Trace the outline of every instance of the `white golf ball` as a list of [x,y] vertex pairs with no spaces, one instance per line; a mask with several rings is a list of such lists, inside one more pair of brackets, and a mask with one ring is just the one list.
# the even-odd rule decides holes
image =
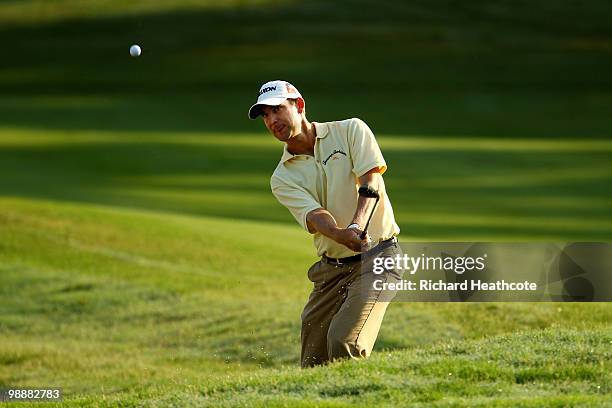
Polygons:
[[130,47],[130,54],[132,57],[136,57],[140,56],[142,51],[140,46],[135,44]]

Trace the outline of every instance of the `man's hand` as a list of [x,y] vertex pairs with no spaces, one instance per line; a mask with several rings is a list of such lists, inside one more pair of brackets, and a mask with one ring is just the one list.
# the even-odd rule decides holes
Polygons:
[[313,232],[317,231],[352,250],[356,252],[362,252],[368,245],[369,235],[364,239],[359,238],[362,231],[358,228],[342,228],[338,227],[336,222],[332,215],[327,210],[320,208],[312,211],[307,214],[307,224],[309,231]]
[[342,229],[338,228],[333,234],[332,239],[337,242],[343,245],[356,252],[361,252],[368,247],[368,242],[369,236],[362,240],[360,237],[362,231],[356,228]]

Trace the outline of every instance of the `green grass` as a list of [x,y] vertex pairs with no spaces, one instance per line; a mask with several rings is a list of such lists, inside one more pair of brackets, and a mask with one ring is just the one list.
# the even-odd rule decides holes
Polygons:
[[[612,235],[612,224],[609,219],[612,202],[610,184],[612,143],[606,140],[565,139],[561,142],[543,139],[467,138],[448,139],[418,136],[388,137],[381,135],[380,141],[390,168],[386,178],[398,220],[406,238],[494,240],[609,240]],[[269,193],[269,177],[280,155],[280,146],[265,134],[130,132],[89,131],[40,131],[7,129],[0,132],[0,169],[5,176],[0,181],[0,189],[7,195],[114,205],[234,219],[258,220],[293,225],[294,221]]]
[[[311,286],[304,273],[315,259],[311,240],[269,193],[269,177],[280,156],[281,146],[245,115],[261,82],[275,78],[289,79],[306,95],[308,117],[319,122],[361,116],[375,131],[390,169],[384,176],[404,241],[610,241],[612,237],[612,127],[609,120],[612,101],[612,9],[609,1],[569,2],[410,1],[201,1],[31,0],[0,2],[0,35],[4,57],[0,59],[0,386],[62,386],[67,406],[526,406],[612,406],[610,304],[512,303],[472,304],[392,303],[371,360],[298,370],[300,313]],[[128,47],[137,42],[144,48],[141,58],[129,58]]]
[[153,2],[142,0],[131,1],[127,4],[117,0],[90,0],[78,3],[73,0],[22,0],[20,1],[4,1],[0,8],[0,23],[4,26],[26,26],[70,20],[87,19],[94,19],[102,17],[132,15],[137,15],[145,13],[158,13],[171,12],[179,10],[202,10],[251,7],[260,7],[272,4],[282,3],[281,1],[257,0],[225,0],[221,1],[199,0],[165,0]]
[[[540,137],[575,136],[610,137],[606,107],[610,104],[611,35],[610,2],[599,0],[586,3],[559,3],[546,0],[506,3],[479,1],[459,3],[446,0],[403,2],[395,1],[378,2],[358,0],[290,2],[225,1],[210,9],[212,3],[183,0],[147,2],[148,11],[136,12],[145,2],[91,1],[32,1],[0,3],[0,14],[13,23],[0,24],[5,56],[0,62],[0,85],[3,95],[77,97],[80,115],[69,114],[67,104],[3,102],[2,121],[32,122],[32,115],[56,126],[65,123],[88,127],[107,126],[191,128],[197,130],[250,130],[244,118],[260,84],[273,77],[290,79],[307,98],[309,112],[323,120],[353,115],[366,116],[384,133],[487,135]],[[146,122],[125,119],[115,124],[110,116],[142,104],[151,110]],[[143,57],[130,59],[128,49],[133,42],[143,45]],[[26,11],[43,3],[36,14]],[[32,16],[39,22],[26,24]],[[60,109],[61,119],[54,115]]]
[[[370,406],[374,405],[397,406],[410,402],[417,406],[455,406],[468,404],[476,406],[564,406],[576,404],[596,406],[611,402],[610,391],[611,332],[607,330],[599,331],[546,330],[538,333],[525,332],[473,341],[456,342],[450,341],[442,345],[424,347],[418,351],[408,351],[379,354],[367,362],[335,364],[331,366],[299,373],[294,369],[276,370],[272,373],[256,373],[244,375],[239,379],[226,380],[194,390],[190,395],[195,404],[200,403],[226,407],[228,400],[255,406],[285,406],[291,404],[321,406]],[[279,395],[286,398],[279,402]]]
[[[304,272],[315,259],[310,240],[269,194],[268,176],[280,153],[278,145],[263,135],[14,130],[1,132],[0,264],[2,280],[0,310],[0,385],[62,385],[68,405],[245,405],[355,405],[421,403],[488,405],[601,405],[606,400],[596,385],[609,388],[609,325],[612,309],[608,304],[443,304],[397,303],[390,308],[371,362],[304,371],[296,369],[299,352],[299,315],[310,288]],[[607,157],[612,147],[608,141],[475,139],[448,139],[415,137],[380,137],[390,167],[386,180],[406,240],[457,239],[540,240],[610,239]],[[484,155],[480,173],[473,173],[469,163]],[[565,161],[572,157],[582,171],[569,172]],[[463,356],[441,351],[458,347],[467,349]],[[594,343],[592,352],[574,345]],[[507,354],[508,348],[524,351],[524,355]],[[448,372],[455,372],[459,381],[447,379]]]
[[[175,372],[148,372],[146,365],[138,366],[138,361],[127,360],[135,369],[123,375],[140,375],[140,380],[130,392],[125,392],[125,378],[120,386],[108,387],[117,391],[114,395],[76,397],[68,406],[99,404],[118,406],[140,403],[150,406],[367,406],[373,405],[392,406],[410,403],[416,406],[498,406],[502,407],[577,406],[607,406],[612,402],[610,396],[611,379],[610,370],[612,334],[609,329],[580,331],[555,329],[536,332],[522,332],[474,341],[449,341],[443,344],[425,346],[418,350],[376,354],[368,362],[350,362],[304,371],[294,368],[260,370],[238,374],[234,371],[229,373],[221,367],[212,366],[217,372],[217,378],[208,378],[186,369]],[[170,384],[148,385],[165,374],[173,377]],[[34,359],[36,355],[28,355],[24,359]],[[194,385],[193,380],[202,381]]]
[[523,401],[527,407],[546,401],[560,405],[576,402],[598,406],[610,384],[609,374],[612,308],[605,304],[392,304],[373,360],[363,364],[348,363],[306,372],[285,366],[297,366],[300,309],[309,289],[303,272],[312,258],[306,238],[295,227],[250,221],[233,221],[87,205],[64,204],[4,198],[0,234],[3,284],[1,310],[0,385],[61,384],[69,406],[104,402],[108,404],[189,405],[291,404],[300,400],[327,405],[416,402],[460,403],[509,405]]

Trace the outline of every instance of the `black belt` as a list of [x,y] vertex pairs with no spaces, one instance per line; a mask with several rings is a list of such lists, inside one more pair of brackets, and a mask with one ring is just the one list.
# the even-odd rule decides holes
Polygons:
[[348,257],[340,258],[332,258],[325,255],[322,256],[322,260],[323,262],[337,266],[341,266],[347,264],[358,262],[362,260],[362,256],[367,255],[378,252],[384,249],[390,245],[396,243],[397,241],[396,237],[392,237],[390,238],[379,242],[379,244],[374,247],[366,252],[352,256]]

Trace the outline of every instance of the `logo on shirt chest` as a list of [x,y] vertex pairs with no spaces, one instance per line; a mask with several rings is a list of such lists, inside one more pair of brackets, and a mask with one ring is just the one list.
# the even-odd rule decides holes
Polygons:
[[341,157],[339,156],[342,155],[347,156],[346,153],[340,150],[336,149],[322,162],[325,166],[329,160],[337,160]]

